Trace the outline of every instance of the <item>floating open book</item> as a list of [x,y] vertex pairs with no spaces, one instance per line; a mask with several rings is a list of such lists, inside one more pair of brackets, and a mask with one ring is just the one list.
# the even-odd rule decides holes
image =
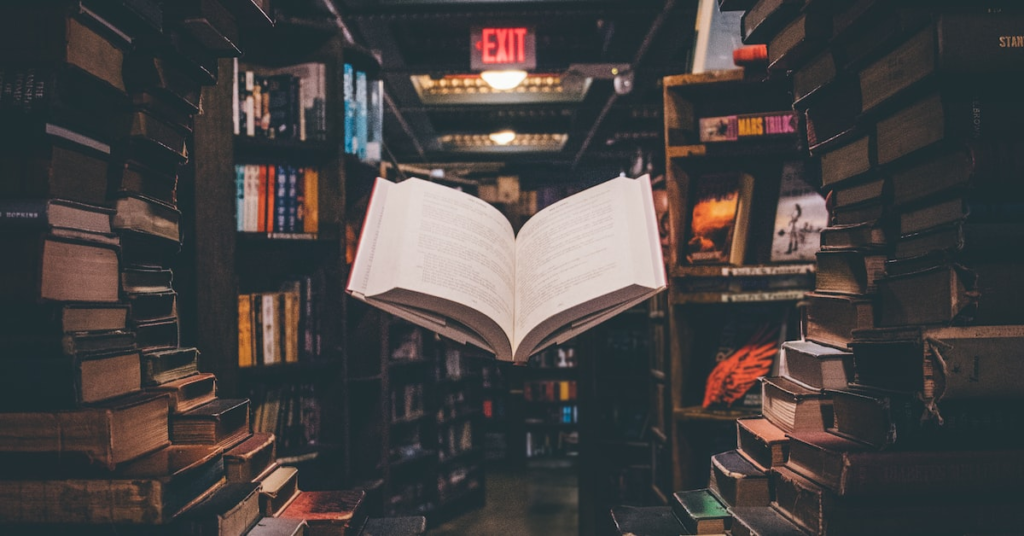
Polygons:
[[649,178],[616,178],[557,202],[534,215],[516,235],[507,219],[493,206],[469,194],[413,178],[396,185],[379,178],[375,184],[347,290],[359,300],[463,343],[471,343],[493,352],[497,358],[522,363],[544,347],[567,340],[665,289],[666,280]]

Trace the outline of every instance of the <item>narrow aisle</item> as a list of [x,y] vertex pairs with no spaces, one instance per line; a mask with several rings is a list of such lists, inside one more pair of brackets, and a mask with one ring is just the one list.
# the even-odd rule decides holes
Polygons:
[[467,513],[428,532],[430,536],[575,536],[578,532],[578,485],[576,468],[536,469],[522,469],[488,468],[486,479],[486,507]]

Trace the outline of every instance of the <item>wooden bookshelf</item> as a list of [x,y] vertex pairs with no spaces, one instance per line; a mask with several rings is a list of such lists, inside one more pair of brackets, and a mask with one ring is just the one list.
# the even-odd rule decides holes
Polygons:
[[[792,111],[788,80],[783,77],[767,78],[737,69],[668,77],[663,80],[665,132],[666,179],[669,201],[670,254],[666,258],[671,285],[667,294],[665,335],[669,349],[663,367],[651,367],[655,378],[664,378],[663,383],[654,380],[655,402],[661,412],[654,421],[655,450],[664,448],[661,466],[671,477],[654,485],[667,498],[676,490],[704,488],[708,482],[710,454],[735,447],[735,428],[732,421],[751,412],[739,400],[731,408],[702,408],[708,375],[716,364],[717,354],[732,343],[729,331],[744,332],[756,325],[775,325],[791,339],[798,334],[796,304],[814,287],[815,266],[812,260],[784,263],[773,261],[772,246],[784,166],[793,162],[803,162],[803,180],[814,187],[818,180],[814,167],[808,165],[799,123],[770,136],[755,134],[760,130],[732,131],[722,139],[701,131],[701,118],[754,117]],[[721,173],[742,174],[753,177],[748,229],[741,263],[734,264],[691,264],[687,259],[691,210],[695,203],[697,182]],[[731,2],[731,9],[743,9],[743,3]]]

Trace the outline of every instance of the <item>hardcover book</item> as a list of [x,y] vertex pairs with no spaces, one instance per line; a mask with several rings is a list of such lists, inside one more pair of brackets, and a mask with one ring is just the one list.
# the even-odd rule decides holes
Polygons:
[[783,344],[783,376],[789,379],[815,389],[845,389],[852,375],[852,353],[807,341],[788,341]]
[[259,511],[265,516],[274,517],[281,513],[300,492],[297,485],[298,471],[295,467],[281,467],[275,469],[262,480],[259,496]]
[[686,258],[689,263],[725,263],[741,265],[744,260],[753,192],[753,177],[745,174],[703,175],[694,181],[691,207],[688,220]]
[[360,490],[346,490],[344,491],[313,491],[301,492],[278,517],[286,519],[305,519],[309,527],[307,534],[311,536],[335,536],[341,534],[345,534],[349,527],[354,527],[361,517],[365,517],[363,502],[367,492]]
[[1024,373],[1024,361],[1017,358],[1019,345],[1024,333],[1024,326],[985,326],[969,327],[915,326],[907,328],[882,329],[858,331],[853,345],[856,380],[858,384],[885,389],[920,393],[924,400],[938,403],[945,399],[1005,398],[1018,399],[1024,396],[1017,374]]
[[731,518],[725,507],[714,493],[707,489],[677,492],[673,494],[672,510],[686,530],[693,534],[720,534],[725,532],[729,525]]
[[814,293],[808,293],[805,316],[805,335],[807,340],[844,350],[853,338],[854,330],[874,327],[874,304],[871,297]]
[[0,294],[11,300],[34,301],[90,302],[115,303],[119,298],[118,250],[115,245],[66,238],[38,232],[2,231],[0,236],[5,245],[5,253],[0,258]]
[[767,475],[736,450],[721,452],[711,457],[711,472],[709,487],[722,501],[730,509],[734,507],[768,506],[770,499],[770,495]]
[[0,154],[0,172],[5,179],[0,182],[0,194],[8,198],[61,198],[96,205],[107,205],[107,178],[111,149],[109,145],[69,129],[48,123],[44,128],[45,134],[37,139],[28,140],[29,143],[8,144]]
[[172,381],[153,387],[149,387],[148,391],[152,392],[167,393],[170,397],[170,410],[172,414],[184,413],[214,400],[216,396],[216,377],[209,373],[200,373],[177,380]]
[[821,390],[810,389],[781,377],[762,378],[763,414],[770,422],[786,432],[823,430],[832,424],[831,402]]
[[225,468],[228,480],[234,482],[250,482],[260,480],[276,467],[276,443],[274,433],[255,432],[251,437],[225,453]]
[[219,449],[193,446],[170,446],[138,459],[111,473],[90,478],[52,478],[0,479],[0,517],[9,523],[41,524],[70,523],[93,525],[155,525],[170,523],[189,505],[200,500],[223,483],[223,465]]
[[771,467],[783,464],[788,457],[788,449],[789,439],[784,431],[763,417],[753,417],[736,420],[737,428],[737,440],[738,452],[754,464],[757,469],[766,472]]
[[245,535],[262,518],[259,505],[260,489],[259,483],[228,483],[188,509],[181,517],[178,523],[182,531],[190,535],[204,536]]
[[0,378],[0,404],[6,411],[29,410],[69,409],[114,398],[139,391],[139,353],[131,351],[109,353],[50,356],[36,355],[32,352],[22,357],[8,354],[3,361],[6,371]]
[[[473,196],[420,180],[408,180],[398,185],[379,179],[374,190],[347,289],[356,298],[462,343],[471,343],[495,353],[498,359],[520,362],[551,344],[562,342],[656,294],[665,287],[665,275],[649,180],[646,176],[636,180],[618,178],[565,199],[535,214],[515,236],[510,224],[498,210]],[[608,255],[612,251],[624,251],[630,255]]]
[[[612,506],[610,514],[617,531],[622,535],[660,536],[676,536],[682,533],[683,528],[675,516],[671,508],[667,506],[641,507],[622,505]],[[388,534],[388,532],[373,532],[381,535]],[[387,521],[386,517],[380,521]],[[378,520],[371,520],[368,522],[375,522]]]
[[248,399],[218,399],[181,414],[175,415],[171,418],[170,433],[172,441],[177,444],[196,444],[215,445],[222,448],[231,448],[251,435],[249,419],[250,404]]
[[166,395],[139,394],[102,403],[92,407],[66,411],[48,412],[0,413],[0,451],[12,461],[22,457],[26,459],[53,459],[55,466],[81,467],[87,465],[113,470],[118,465],[168,445],[168,400]]
[[198,373],[198,350],[194,348],[172,348],[172,349],[148,351],[142,353],[142,381],[145,386],[154,386],[180,379]]
[[730,508],[730,512],[733,517],[732,536],[806,536],[806,533],[773,508],[766,506],[764,507],[746,507]]
[[784,163],[776,212],[771,254],[771,262],[788,262],[813,261],[821,240],[821,233],[828,224],[828,213],[824,198],[802,178],[803,164],[795,162]]
[[254,527],[249,532],[246,536],[305,536],[308,527],[304,520],[298,519],[287,519],[264,517],[258,521]]

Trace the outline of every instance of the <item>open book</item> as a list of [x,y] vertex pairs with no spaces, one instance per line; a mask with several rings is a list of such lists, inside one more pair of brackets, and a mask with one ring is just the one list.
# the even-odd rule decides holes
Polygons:
[[533,354],[554,343],[561,343],[665,289],[666,281],[649,177],[638,179],[616,178],[557,202],[534,215],[516,235],[510,223],[496,208],[469,194],[415,178],[396,184],[378,178],[374,187],[347,289],[353,296],[390,313],[462,343],[471,343],[493,352],[498,359],[523,363]]

